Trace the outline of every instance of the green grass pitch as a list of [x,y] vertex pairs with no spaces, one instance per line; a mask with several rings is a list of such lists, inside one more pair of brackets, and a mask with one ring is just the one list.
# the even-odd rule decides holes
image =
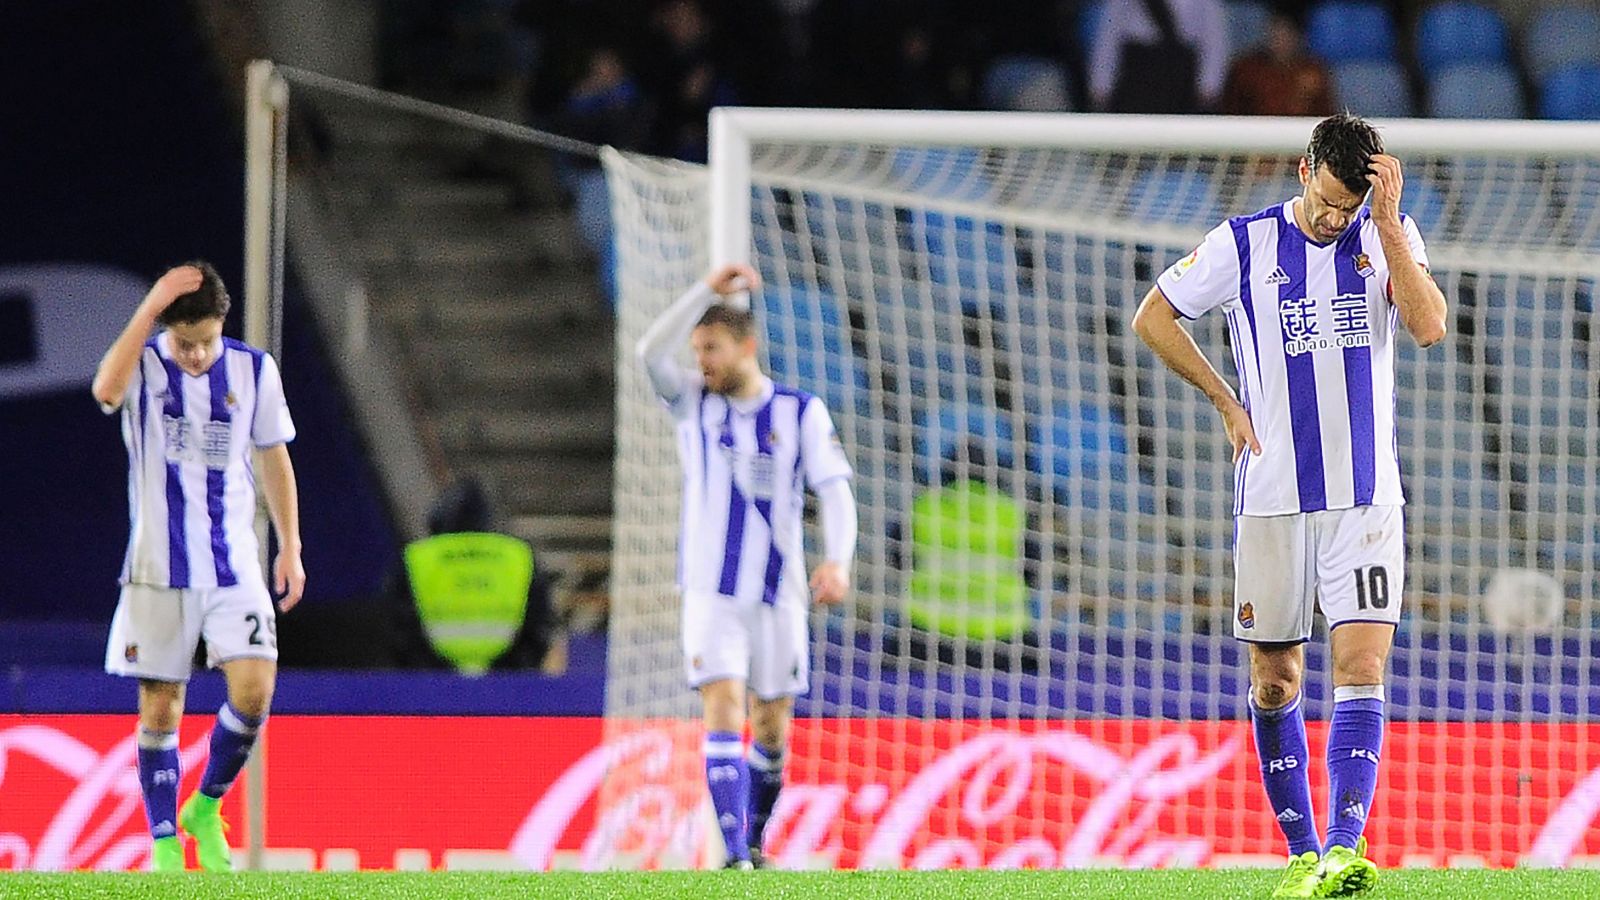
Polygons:
[[[294,898],[577,898],[584,900],[753,898],[757,900],[855,900],[998,898],[1013,900],[1084,898],[1181,898],[1185,900],[1265,898],[1275,884],[1276,874],[1265,870],[1192,870],[1136,871],[1091,870],[1083,871],[802,872],[528,873],[249,873],[233,875],[110,873],[33,874],[0,872],[0,898],[147,898],[165,900],[218,897],[287,900]],[[1600,871],[1498,870],[1454,871],[1402,870],[1383,872],[1378,888],[1365,898],[1542,898],[1540,899],[1600,897]]]

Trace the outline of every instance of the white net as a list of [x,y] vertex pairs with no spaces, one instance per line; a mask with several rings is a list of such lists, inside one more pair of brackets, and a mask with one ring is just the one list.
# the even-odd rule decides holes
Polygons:
[[[1230,627],[1232,475],[1215,413],[1201,395],[1164,370],[1127,327],[1134,307],[1162,268],[1190,251],[1212,224],[1297,195],[1293,157],[951,146],[930,148],[755,142],[751,162],[752,259],[768,284],[756,299],[772,376],[825,397],[856,466],[862,529],[854,599],[845,611],[813,617],[813,686],[796,729],[788,792],[767,841],[786,865],[936,865],[1223,864],[1283,850],[1257,781],[1243,717],[1244,673]],[[1597,759],[1584,723],[1600,710],[1600,451],[1600,364],[1593,348],[1600,223],[1600,160],[1535,152],[1444,155],[1405,145],[1406,210],[1417,219],[1452,311],[1447,340],[1426,352],[1402,338],[1397,361],[1400,448],[1408,501],[1406,608],[1390,670],[1391,727],[1380,794],[1368,832],[1384,864],[1560,862],[1600,850],[1600,841],[1551,811]],[[631,341],[705,266],[709,217],[702,170],[660,171],[613,156],[609,161],[620,261],[616,571],[607,716],[618,722],[675,722],[679,763],[658,772],[619,767],[613,802],[644,784],[672,782],[691,809],[700,799],[693,696],[683,685],[673,585],[678,472],[669,426],[632,367]],[[1308,712],[1315,721],[1332,710],[1321,621],[1308,654]],[[1198,343],[1231,380],[1234,370],[1225,320],[1219,314],[1190,323]],[[671,861],[638,842],[628,845],[645,864]]]

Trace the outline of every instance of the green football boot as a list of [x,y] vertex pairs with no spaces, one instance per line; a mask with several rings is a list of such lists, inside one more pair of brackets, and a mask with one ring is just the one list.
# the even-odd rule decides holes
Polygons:
[[1362,836],[1354,850],[1337,845],[1328,848],[1323,856],[1320,873],[1322,879],[1316,897],[1347,897],[1359,895],[1372,889],[1377,884],[1379,875],[1377,866],[1366,857],[1367,841]]
[[1319,859],[1317,852],[1310,851],[1289,858],[1288,866],[1278,886],[1270,896],[1274,898],[1310,898],[1318,896],[1317,891],[1321,879],[1318,873]]
[[201,870],[209,872],[233,872],[232,852],[226,837],[228,826],[220,812],[221,801],[196,792],[184,804],[179,813],[179,827],[194,838]]
[[184,848],[179,837],[175,835],[153,840],[151,859],[151,872],[183,872],[186,867]]

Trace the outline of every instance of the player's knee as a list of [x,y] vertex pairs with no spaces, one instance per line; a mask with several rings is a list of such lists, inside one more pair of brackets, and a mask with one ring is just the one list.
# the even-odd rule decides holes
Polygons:
[[1362,650],[1353,650],[1338,655],[1334,662],[1335,683],[1341,685],[1374,685],[1383,683],[1386,664],[1386,654],[1374,651]]
[[185,688],[182,684],[152,681],[143,681],[140,686],[139,699],[139,716],[141,726],[148,730],[165,732],[176,731],[181,721]]
[[1258,680],[1254,685],[1255,701],[1257,706],[1263,709],[1274,709],[1282,707],[1288,704],[1298,692],[1298,682],[1285,679],[1269,679]]
[[245,686],[230,695],[230,702],[239,712],[254,718],[262,718],[268,713],[273,695],[273,690],[270,684]]

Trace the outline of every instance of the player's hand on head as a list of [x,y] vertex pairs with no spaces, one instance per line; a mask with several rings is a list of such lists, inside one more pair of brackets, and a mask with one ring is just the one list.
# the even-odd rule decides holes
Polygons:
[[1399,204],[1403,187],[1403,178],[1401,165],[1398,159],[1386,154],[1376,154],[1371,159],[1367,178],[1372,187],[1371,207],[1374,217],[1381,222],[1399,222]]
[[306,575],[299,553],[280,553],[274,563],[274,590],[281,598],[278,603],[279,612],[289,612],[299,601],[303,593],[306,580]]
[[1260,443],[1253,429],[1253,425],[1248,412],[1242,405],[1235,401],[1223,407],[1220,411],[1223,417],[1226,434],[1232,450],[1231,459],[1236,462],[1242,453],[1247,449],[1258,457],[1263,452]]
[[744,263],[729,263],[714,269],[707,277],[706,282],[711,289],[720,296],[725,297],[735,293],[757,289],[761,283],[760,276],[753,267]]
[[829,561],[820,564],[814,569],[810,581],[810,586],[815,602],[825,605],[832,605],[841,602],[849,592],[849,578],[844,566],[837,562]]
[[167,308],[179,297],[193,292],[199,289],[203,282],[203,274],[199,268],[185,265],[172,268],[162,275],[152,287],[147,296],[147,302],[153,304],[158,312]]

